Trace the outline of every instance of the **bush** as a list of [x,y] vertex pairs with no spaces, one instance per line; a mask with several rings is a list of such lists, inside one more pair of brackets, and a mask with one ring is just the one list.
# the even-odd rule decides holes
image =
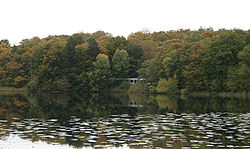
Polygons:
[[185,89],[181,89],[180,93],[182,98],[185,99],[189,96],[190,96],[190,91],[188,89],[184,88]]
[[13,79],[10,77],[6,77],[8,78],[2,78],[0,81],[0,86],[3,87],[11,87],[13,83]]
[[156,87],[152,86],[149,86],[149,90],[150,94],[157,94]]
[[62,78],[64,79],[60,79],[56,81],[55,80],[54,87],[55,87],[54,90],[60,91],[67,90],[71,88],[71,85],[66,78]]
[[130,86],[128,92],[130,94],[147,95],[148,93],[148,89],[149,91],[148,86],[146,83],[142,82],[138,81],[140,82],[137,82],[137,83]]
[[36,78],[32,78],[27,84],[27,89],[31,91],[37,91],[39,87],[39,82],[37,78],[35,77]]
[[167,90],[168,82],[166,79],[160,79],[158,82],[156,89],[157,93],[164,94],[165,94]]
[[158,84],[156,88],[156,91],[160,94],[176,95],[179,95],[180,93],[179,88],[178,90],[177,85],[178,81],[177,80],[173,78],[169,78],[168,80],[164,79],[160,79],[158,82]]

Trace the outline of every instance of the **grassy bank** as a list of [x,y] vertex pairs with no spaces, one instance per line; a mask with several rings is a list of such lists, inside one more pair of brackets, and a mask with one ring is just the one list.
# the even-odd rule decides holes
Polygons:
[[207,96],[205,97],[214,96],[222,97],[233,98],[244,98],[249,99],[250,92],[218,92],[220,93],[212,92],[193,92],[189,94],[192,96],[203,96],[201,97]]
[[27,88],[21,88],[7,87],[0,87],[0,92],[28,92]]

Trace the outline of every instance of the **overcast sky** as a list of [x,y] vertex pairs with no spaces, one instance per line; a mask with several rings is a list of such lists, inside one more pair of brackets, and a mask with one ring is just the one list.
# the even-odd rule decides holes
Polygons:
[[152,31],[164,31],[180,29],[188,29],[197,30],[200,26],[207,27],[212,27],[215,29],[224,28],[229,29],[238,28],[246,30],[250,29],[250,0],[3,0],[0,4],[0,12],[1,16],[0,27],[0,39],[7,39],[13,44],[17,44],[23,39],[31,38],[38,35],[41,38],[51,35],[67,34],[68,35],[79,32],[86,32],[91,33],[100,30],[111,33],[115,36],[122,35],[126,37],[133,32],[148,29]]

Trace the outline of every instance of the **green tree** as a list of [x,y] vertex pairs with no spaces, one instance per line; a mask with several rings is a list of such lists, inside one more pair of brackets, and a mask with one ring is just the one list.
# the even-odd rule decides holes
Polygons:
[[234,91],[250,91],[250,43],[249,45],[245,47],[242,51],[239,52],[238,57],[238,58],[240,61],[239,65],[232,67],[229,69],[227,85],[229,89],[229,90]]
[[163,75],[159,77],[161,77],[168,78],[166,79],[176,76],[176,78],[179,82],[178,87],[180,89],[182,88],[184,84],[183,80],[182,71],[184,67],[185,63],[185,59],[184,54],[176,50],[173,50],[166,54],[166,55],[163,61],[162,60],[162,64],[163,72],[165,73],[160,73]]
[[76,61],[75,56],[76,58],[75,48],[76,46],[81,44],[84,43],[84,40],[82,36],[80,35],[82,34],[75,34],[73,35],[68,39],[64,49],[63,48],[62,55],[62,63],[64,68],[67,69],[72,68],[76,63]]
[[127,53],[128,51],[129,59],[130,67],[129,76],[132,77],[137,77],[138,75],[136,71],[141,67],[141,58],[143,55],[143,51],[141,47],[141,46],[133,44],[134,43],[129,43],[126,49]]
[[240,64],[239,66],[235,67],[233,67],[230,69],[229,70],[227,84],[226,84],[229,90],[232,91],[250,91],[250,67],[245,64]]
[[[71,83],[75,84],[76,76],[77,78],[77,73],[81,73],[81,72],[78,68],[77,61],[78,59],[76,53],[76,46],[81,44],[84,43],[84,40],[82,35],[80,34],[75,34],[70,37],[69,37],[65,46],[62,52],[61,63],[60,67],[62,71],[62,74],[64,74],[69,82],[73,82]],[[77,71],[79,70],[80,72]]]
[[137,71],[139,75],[140,78],[145,78],[151,83],[155,84],[155,82],[157,83],[159,79],[158,74],[161,69],[161,63],[160,56],[163,54],[160,52],[152,59],[147,60],[143,63],[142,64],[141,68]]
[[218,91],[225,91],[226,89],[226,85],[228,73],[228,68],[236,66],[239,62],[239,60],[237,56],[239,52],[240,51],[244,48],[245,44],[245,39],[243,35],[232,31],[226,31],[222,30],[215,36],[212,39],[211,45],[209,50],[207,50],[207,51],[203,57],[203,65],[205,69],[205,74],[207,78],[209,85],[210,90]]
[[238,53],[238,58],[240,61],[242,63],[247,64],[245,65],[250,66],[250,44],[249,44],[245,47],[244,48],[244,49]]
[[100,49],[99,49],[97,41],[93,38],[89,38],[87,41],[88,45],[88,47],[87,51],[86,51],[89,58],[89,60],[94,61],[95,60],[97,55],[100,53]]
[[208,48],[208,44],[204,41],[199,41],[201,42],[192,43],[187,49],[185,57],[186,57],[185,64],[182,70],[182,74],[183,78],[185,81],[184,88],[190,91],[207,91],[208,86],[206,85],[208,84],[206,79],[205,78],[205,70],[202,64],[202,59],[205,52]]
[[145,60],[151,59],[159,52],[158,50],[158,46],[154,40],[152,35],[149,30],[144,30],[132,34],[128,37],[128,41],[131,43],[132,43],[141,47],[143,51],[143,55],[141,59],[142,62],[147,61]]
[[125,50],[121,50],[117,49],[112,59],[112,69],[113,77],[118,78],[124,78],[128,77],[129,69],[129,58],[128,54]]
[[97,41],[93,38],[89,38],[86,42],[76,46],[76,51],[77,57],[76,55],[77,61],[77,73],[73,74],[76,76],[76,80],[75,87],[76,85],[76,90],[83,92],[87,91],[99,89],[97,87],[99,87],[95,82],[95,68],[96,70],[94,63],[96,59],[96,57],[99,53],[100,51]]
[[89,56],[87,54],[88,47],[88,43],[86,42],[85,42],[81,44],[76,46],[75,48],[76,54],[77,68],[77,72],[81,72],[80,73],[84,70],[85,71],[92,70],[93,64],[92,65],[93,61],[91,60],[90,60]]
[[118,37],[112,37],[105,41],[104,46],[107,50],[107,55],[110,59],[111,61],[112,59],[112,58],[117,49],[121,50],[122,49],[126,49],[126,47],[128,43],[125,37],[121,36],[116,36]]
[[96,59],[96,62],[94,63],[95,69],[94,74],[95,82],[95,86],[99,89],[105,88],[109,86],[111,82],[110,79],[111,75],[110,64],[108,56],[107,56],[104,54],[99,54]]
[[164,72],[165,72],[166,78],[173,77],[175,75],[181,76],[179,75],[181,75],[182,65],[184,57],[179,51],[175,50],[174,50],[170,52],[166,54],[166,55],[162,63]]

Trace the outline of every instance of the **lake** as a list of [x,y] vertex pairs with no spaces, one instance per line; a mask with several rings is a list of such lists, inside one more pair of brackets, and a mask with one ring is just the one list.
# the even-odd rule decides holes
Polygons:
[[170,97],[161,95],[149,97],[121,94],[91,94],[81,95],[70,93],[46,93],[41,94],[23,93],[0,93],[0,149],[27,149],[31,148],[42,149],[54,149],[105,148],[181,148],[185,149],[194,148],[250,148],[250,100],[246,98],[193,97],[184,99],[177,97]]

